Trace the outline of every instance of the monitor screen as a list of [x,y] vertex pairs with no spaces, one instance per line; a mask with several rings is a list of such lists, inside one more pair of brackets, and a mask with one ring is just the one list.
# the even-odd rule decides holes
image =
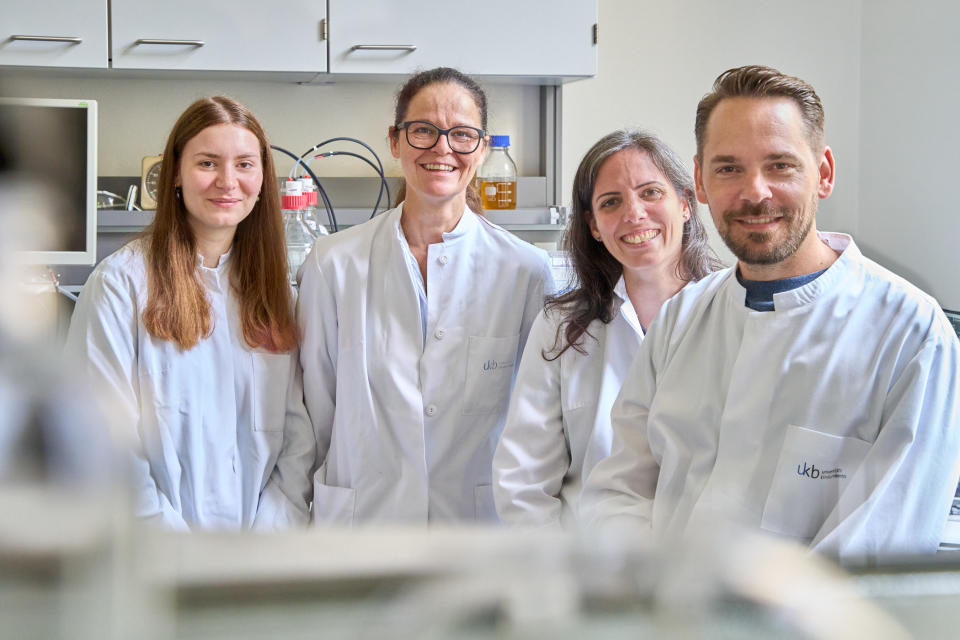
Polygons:
[[958,311],[943,309],[954,330],[960,339],[960,311]]
[[94,100],[61,99],[0,98],[0,133],[3,137],[5,182],[18,184],[18,191],[29,195],[18,200],[16,215],[27,217],[22,222],[34,224],[35,232],[24,233],[17,243],[17,256],[26,263],[57,265],[94,264],[96,259],[97,121],[97,104]]

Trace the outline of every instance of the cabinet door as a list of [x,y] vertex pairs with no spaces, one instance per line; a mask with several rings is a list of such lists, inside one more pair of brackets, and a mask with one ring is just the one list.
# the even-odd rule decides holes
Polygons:
[[596,74],[596,47],[593,42],[593,27],[597,20],[597,0],[485,0],[481,2],[466,0],[407,0],[403,2],[392,0],[329,0],[330,22],[329,32],[330,71],[334,73],[395,74],[440,66],[452,66],[470,74],[512,76],[591,76]]
[[0,5],[0,65],[18,65],[64,67],[107,67],[107,0],[4,0]]
[[113,0],[111,7],[112,27],[112,59],[114,68],[141,69],[184,69],[197,70],[322,72],[327,70],[327,48],[321,32],[321,21],[326,17],[326,3],[313,0],[285,0],[275,3],[258,0],[235,0],[231,2],[194,0]]

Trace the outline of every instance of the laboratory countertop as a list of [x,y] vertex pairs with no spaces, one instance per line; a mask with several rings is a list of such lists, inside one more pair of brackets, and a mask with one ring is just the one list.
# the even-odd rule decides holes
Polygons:
[[[45,500],[42,535],[30,534],[31,523],[22,518],[0,524],[0,628],[26,631],[69,627],[78,638],[144,637],[159,640],[187,638],[332,637],[371,638],[639,638],[854,638],[889,639],[955,637],[953,617],[960,602],[960,557],[947,554],[842,568],[799,547],[753,534],[716,530],[709,537],[661,547],[630,538],[487,527],[315,529],[266,534],[170,534],[117,517],[115,509],[102,518],[82,517],[78,503],[58,505]],[[9,496],[0,494],[0,507],[13,514]],[[37,510],[35,499],[21,499],[20,505]],[[51,527],[59,519],[67,526]]]

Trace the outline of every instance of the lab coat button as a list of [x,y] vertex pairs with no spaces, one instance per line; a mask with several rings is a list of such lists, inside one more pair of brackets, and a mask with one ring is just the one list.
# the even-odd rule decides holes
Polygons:
[[439,328],[435,331],[434,335],[437,340],[441,340],[444,338],[445,334],[445,330],[441,328]]
[[437,410],[437,409],[436,405],[431,404],[426,407],[426,413],[428,416],[432,416],[436,414]]
[[440,256],[439,256],[438,260],[441,265],[446,265],[449,261],[449,256],[445,254]]

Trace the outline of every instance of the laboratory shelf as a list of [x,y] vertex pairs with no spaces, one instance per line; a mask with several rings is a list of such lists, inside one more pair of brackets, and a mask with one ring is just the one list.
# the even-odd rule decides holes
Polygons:
[[[548,206],[547,179],[541,176],[522,176],[517,179],[517,208],[512,210],[492,210],[485,212],[485,217],[492,222],[509,230],[525,233],[559,233],[564,227],[566,212],[563,207]],[[334,211],[339,225],[345,227],[357,225],[369,219],[380,188],[380,178],[366,177],[323,177],[322,183],[335,207]],[[154,211],[130,211],[122,209],[98,209],[98,230],[103,233],[136,233],[153,220]],[[139,178],[131,176],[100,177],[98,186],[115,193],[125,193],[131,185],[139,184]],[[402,184],[400,179],[389,176],[387,180],[392,195],[396,194]],[[326,214],[322,209],[319,214],[322,221],[326,221]],[[382,212],[388,208],[384,202],[377,212]],[[281,184],[285,179],[278,178]]]
[[[548,230],[559,231],[563,229],[564,211],[561,207],[547,207],[531,207],[508,210],[485,211],[484,215],[488,220],[499,226],[510,229],[537,230]],[[371,216],[371,208],[335,208],[334,210],[339,226],[353,226],[367,221]],[[320,209],[320,217],[324,218],[326,214]],[[383,212],[379,210],[378,215]]]
[[110,209],[98,209],[97,214],[97,227],[99,232],[111,232],[115,233],[126,232],[138,232],[144,227],[152,222],[154,217],[155,211],[133,211]]
[[[484,216],[496,225],[512,230],[535,231],[562,231],[564,227],[565,211],[560,207],[533,207],[510,210],[486,211]],[[111,232],[138,231],[153,221],[155,211],[133,211],[110,209],[99,209],[97,226],[100,231]],[[371,217],[371,209],[350,207],[334,209],[338,224],[345,227],[363,223]],[[319,213],[321,218],[327,217],[325,211],[321,209]]]

